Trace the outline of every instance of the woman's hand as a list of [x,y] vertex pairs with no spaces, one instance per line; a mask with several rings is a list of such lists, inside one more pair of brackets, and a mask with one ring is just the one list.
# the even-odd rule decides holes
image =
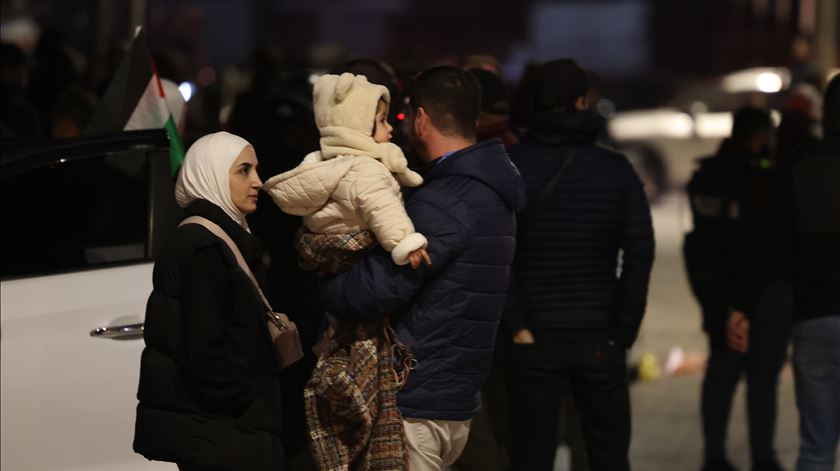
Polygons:
[[413,269],[417,269],[423,261],[429,266],[433,265],[428,253],[425,248],[421,248],[416,250],[409,253],[408,258]]

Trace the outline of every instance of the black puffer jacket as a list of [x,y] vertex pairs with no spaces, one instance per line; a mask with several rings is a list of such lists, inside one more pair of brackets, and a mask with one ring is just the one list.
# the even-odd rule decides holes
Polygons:
[[[134,449],[150,459],[179,462],[230,470],[283,469],[283,452],[280,440],[280,392],[263,308],[254,286],[239,268],[227,244],[199,225],[188,225],[180,228],[160,253],[154,268],[153,290],[147,305],[144,334],[146,347],[142,355]],[[215,205],[199,199],[188,206],[186,214],[202,216],[220,225],[235,242],[253,270],[259,265],[259,256],[251,236]]]
[[[594,144],[599,124],[589,112],[559,112],[545,117],[524,135],[520,143],[511,149],[511,158],[522,174],[527,191],[528,206],[519,219],[518,240],[511,297],[506,317],[511,330],[609,329],[615,331],[615,338],[629,347],[636,337],[645,309],[649,277],[654,255],[654,240],[649,207],[640,180],[624,156]],[[541,204],[540,191],[568,163],[553,192]]]

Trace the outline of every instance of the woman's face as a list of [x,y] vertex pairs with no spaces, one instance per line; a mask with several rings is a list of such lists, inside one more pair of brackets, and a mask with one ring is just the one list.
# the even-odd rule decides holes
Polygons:
[[250,146],[246,146],[240,153],[234,163],[230,170],[230,192],[232,201],[237,208],[244,214],[252,214],[257,208],[257,200],[262,183],[257,173],[257,169],[258,163],[254,149]]

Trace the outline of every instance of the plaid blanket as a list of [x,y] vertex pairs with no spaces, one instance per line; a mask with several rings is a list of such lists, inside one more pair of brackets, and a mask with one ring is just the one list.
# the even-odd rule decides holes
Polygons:
[[362,256],[376,246],[377,242],[373,233],[367,230],[356,233],[327,235],[312,233],[304,227],[299,230],[295,238],[295,246],[299,255],[299,264],[302,269],[309,271],[316,271],[330,273],[338,273],[346,270]]
[[[335,331],[326,352],[320,357],[314,372],[304,391],[305,408],[312,452],[321,471],[404,471],[408,468],[402,416],[397,406],[397,393],[405,382],[412,359],[406,347],[397,340],[390,326],[390,320],[386,318],[379,321],[365,322],[355,326],[339,323],[334,324]],[[394,367],[398,362],[403,365],[399,373]]]

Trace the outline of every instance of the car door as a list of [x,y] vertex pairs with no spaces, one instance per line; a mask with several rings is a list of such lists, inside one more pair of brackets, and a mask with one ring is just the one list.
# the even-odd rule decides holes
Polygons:
[[11,470],[127,470],[174,469],[174,464],[149,462],[132,451],[132,444],[145,303],[151,290],[153,251],[166,227],[164,214],[172,210],[160,206],[174,205],[171,178],[168,173],[168,154],[165,149],[123,149],[95,155],[64,158],[57,155],[53,162],[2,180],[2,210],[9,217],[3,226],[2,277],[0,284],[0,445],[0,468]]

